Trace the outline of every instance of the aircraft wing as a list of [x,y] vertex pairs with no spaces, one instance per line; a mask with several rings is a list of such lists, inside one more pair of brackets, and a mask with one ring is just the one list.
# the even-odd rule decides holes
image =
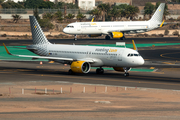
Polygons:
[[93,63],[95,62],[96,61],[90,58],[81,59],[79,60],[80,59],[66,58],[55,57],[43,56],[37,56],[23,55],[17,55],[10,53],[10,52],[7,48],[3,42],[3,46],[5,47],[6,52],[10,55],[21,57],[26,57],[34,59],[42,59],[55,60],[71,61],[84,61],[92,63]]
[[15,48],[22,49],[33,50],[37,50],[37,48],[33,48],[27,47],[29,48],[17,47],[12,47]]

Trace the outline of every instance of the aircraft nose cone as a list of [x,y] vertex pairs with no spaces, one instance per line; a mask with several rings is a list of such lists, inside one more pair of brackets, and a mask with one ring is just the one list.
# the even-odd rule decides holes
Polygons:
[[143,65],[144,64],[144,60],[145,59],[141,58],[138,63],[140,64],[138,65]]
[[67,29],[65,27],[63,30],[64,33],[67,33]]

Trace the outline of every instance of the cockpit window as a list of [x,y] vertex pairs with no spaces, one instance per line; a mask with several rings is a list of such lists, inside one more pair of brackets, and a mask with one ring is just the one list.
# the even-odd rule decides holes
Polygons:
[[140,54],[135,54],[130,53],[126,56],[130,57],[135,56],[140,56]]
[[74,26],[66,26],[66,28],[74,28]]

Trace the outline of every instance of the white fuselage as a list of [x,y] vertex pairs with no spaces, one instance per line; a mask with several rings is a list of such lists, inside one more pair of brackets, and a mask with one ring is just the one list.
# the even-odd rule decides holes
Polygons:
[[[98,35],[105,34],[110,36],[113,38],[118,38],[123,37],[124,35],[124,33],[130,34],[147,32],[148,31],[155,29],[159,27],[162,27],[163,24],[162,21],[165,5],[165,3],[161,3],[153,15],[150,20],[146,21],[121,21],[115,22],[117,21],[111,22],[113,21],[97,22],[77,22],[68,24],[63,30],[64,33],[75,35]],[[114,33],[116,32],[120,32],[122,33]],[[106,38],[109,39],[109,37]],[[123,32],[123,36],[122,35]],[[119,34],[119,36],[117,35]]]
[[161,23],[157,22],[143,21],[125,21],[121,22],[77,22],[69,24],[63,29],[63,32],[68,34],[77,35],[82,35],[99,34],[109,34],[113,32],[121,32],[130,34],[137,33],[141,33],[145,32],[158,28]]
[[[95,62],[90,62],[91,66],[102,67],[100,66],[117,67],[132,67],[142,65],[144,64],[144,59],[140,56],[138,52],[132,49],[127,48],[109,47],[88,46],[78,45],[63,45],[49,44],[47,45],[43,45],[37,46],[39,45],[32,45],[37,48],[38,48],[38,50],[33,52],[39,55],[44,56],[52,57],[67,58],[71,58],[75,60],[81,61],[87,61],[91,60]],[[63,61],[61,60],[57,60],[55,61],[63,63]]]

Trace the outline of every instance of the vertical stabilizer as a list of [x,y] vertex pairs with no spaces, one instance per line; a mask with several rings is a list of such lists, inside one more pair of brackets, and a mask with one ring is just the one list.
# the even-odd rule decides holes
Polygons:
[[150,20],[151,21],[158,22],[162,22],[163,15],[165,6],[165,3],[161,3],[159,6]]
[[31,29],[33,41],[33,44],[50,44],[46,37],[45,36],[43,32],[36,19],[35,16],[29,16]]

